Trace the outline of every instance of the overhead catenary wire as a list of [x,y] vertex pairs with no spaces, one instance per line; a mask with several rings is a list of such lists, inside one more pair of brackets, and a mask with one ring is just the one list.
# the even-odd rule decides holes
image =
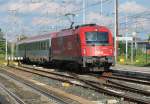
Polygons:
[[[72,11],[70,12],[72,13],[76,13],[77,14],[83,11],[83,9],[88,9],[94,6],[96,6],[100,4],[101,2],[99,0],[98,2],[88,5],[84,8],[83,7],[79,9]],[[58,18],[60,19],[63,18],[65,14],[63,14],[57,17]],[[103,4],[108,2],[109,1],[111,0],[106,0],[102,2],[104,3]]]

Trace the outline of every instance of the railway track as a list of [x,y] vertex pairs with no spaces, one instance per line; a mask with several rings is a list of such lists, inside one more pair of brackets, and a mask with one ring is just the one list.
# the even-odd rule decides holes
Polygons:
[[[133,97],[134,96],[130,96],[130,94],[125,94],[121,93],[118,91],[117,93],[117,90],[115,94],[114,91],[116,90],[112,91],[110,88],[110,90],[101,88],[99,86],[100,84],[99,83],[93,84],[89,82],[84,81],[86,82],[86,83],[100,90],[103,90],[104,92],[104,93],[108,94],[112,93],[110,94],[120,97],[124,97],[122,98],[127,99],[131,101],[134,101],[141,104],[141,103],[144,104],[149,104],[150,102],[150,98],[149,100],[145,100],[138,98],[135,97],[136,95]],[[133,87],[129,87],[126,85],[121,84],[117,82],[113,81],[109,79],[110,80],[106,79],[105,80],[109,83],[106,83],[102,84],[108,87],[111,87],[117,89],[115,88],[119,89],[124,90],[128,92],[129,91],[136,93],[138,93],[143,94],[149,97],[150,96],[150,92],[149,91],[145,91],[140,89],[137,89]],[[109,84],[110,83],[112,84]]]
[[125,81],[131,82],[139,84],[148,85],[150,85],[150,81],[147,81],[149,80],[145,78],[145,79],[144,81],[142,77],[142,79],[137,78],[133,78],[124,76],[119,75],[121,76],[115,75],[110,76],[104,75],[100,76],[103,77],[110,79],[115,79]]
[[[137,84],[148,85],[148,86],[150,85],[150,81],[148,79],[150,78],[142,78],[132,77],[128,77],[124,75],[123,76],[120,74],[108,73],[104,73],[104,75],[90,74],[91,75],[101,79],[107,80],[105,81],[109,83],[113,85],[106,84],[106,86],[110,86],[111,88],[111,86],[115,88],[117,88],[123,90],[131,91],[137,93],[144,94],[142,95],[150,96],[150,92],[148,91],[143,90],[135,88],[136,87],[132,87],[130,86],[129,88],[128,84],[124,84],[123,82],[121,83],[117,81],[116,80],[119,80],[128,82]],[[113,80],[114,78],[115,80]]]
[[[91,101],[85,100],[79,97],[71,95],[72,94],[69,94],[65,96],[65,93],[62,93],[62,92],[59,94],[60,93],[56,94],[53,92],[52,93],[50,88],[49,90],[50,87],[48,86],[44,87],[44,88],[38,85],[34,84],[35,83],[39,83],[37,82],[31,82],[23,78],[17,76],[13,74],[8,72],[3,72],[6,74],[10,77],[22,83],[23,83],[28,86],[38,91],[39,92],[40,92],[45,95],[57,102],[57,104],[72,104],[70,103],[77,104],[86,104],[84,103],[89,104],[93,104]],[[54,89],[52,90],[56,90],[58,89]]]
[[[65,78],[70,78],[78,80],[87,85],[79,85],[77,86],[81,86],[85,88],[89,88],[102,93],[106,93],[106,94],[115,96],[124,98],[125,100],[129,100],[135,102],[145,104],[149,104],[150,102],[150,100],[148,100],[136,97],[126,93],[124,91],[120,92],[116,90],[112,90],[108,88],[102,87],[105,86],[114,88],[118,88],[122,90],[130,91],[146,95],[147,96],[149,96],[150,94],[149,92],[134,88],[129,87],[125,88],[127,86],[119,85],[117,83],[110,80],[108,81],[107,79],[107,82],[109,82],[109,84],[107,83],[102,83],[104,84],[94,81],[89,81],[78,77],[78,75],[73,75],[71,76],[65,75],[58,73],[47,71],[39,69],[30,70],[28,69],[32,69],[34,68],[29,68],[25,67],[23,68],[19,68],[19,67],[16,69],[20,70],[20,69],[24,71],[40,75],[44,77],[52,78],[53,79],[58,80],[64,81],[69,83],[73,84],[75,83],[72,83],[66,79],[63,78],[67,77]],[[58,77],[56,79],[56,76],[60,76]],[[52,77],[52,73],[54,76]],[[102,85],[104,86],[99,86]],[[24,68],[26,68],[25,70]],[[51,73],[51,77],[50,75]]]
[[150,78],[148,77],[146,77],[142,76],[144,77],[140,76],[140,77],[136,75],[134,75],[122,74],[114,72],[113,73],[114,76],[122,77],[126,77],[140,80],[149,81],[150,81]]
[[[2,84],[0,82],[0,89],[4,91],[11,99],[16,100],[14,101],[18,104],[27,104],[25,102],[14,93],[8,89]],[[0,104],[1,104],[1,103],[0,102]]]

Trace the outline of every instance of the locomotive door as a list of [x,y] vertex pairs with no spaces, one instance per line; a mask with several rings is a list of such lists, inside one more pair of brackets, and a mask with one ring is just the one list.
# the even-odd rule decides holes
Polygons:
[[77,34],[76,37],[76,48],[77,52],[76,50],[77,56],[77,57],[81,56],[80,52],[81,54],[81,44],[79,36],[79,34]]

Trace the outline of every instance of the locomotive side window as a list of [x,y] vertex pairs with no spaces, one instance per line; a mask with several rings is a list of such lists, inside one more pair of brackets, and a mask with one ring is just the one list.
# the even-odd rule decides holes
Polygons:
[[108,44],[108,39],[109,41],[108,36],[108,32],[87,32],[85,33],[86,37],[85,35],[86,39],[86,43],[89,44],[100,44],[105,45],[103,44]]

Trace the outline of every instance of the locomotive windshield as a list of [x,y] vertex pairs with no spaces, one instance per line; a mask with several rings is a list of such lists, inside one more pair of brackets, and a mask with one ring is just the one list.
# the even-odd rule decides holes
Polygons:
[[97,32],[93,31],[95,32],[87,32],[85,33],[86,37],[86,43],[89,44],[100,44],[104,45],[108,44],[108,32]]

